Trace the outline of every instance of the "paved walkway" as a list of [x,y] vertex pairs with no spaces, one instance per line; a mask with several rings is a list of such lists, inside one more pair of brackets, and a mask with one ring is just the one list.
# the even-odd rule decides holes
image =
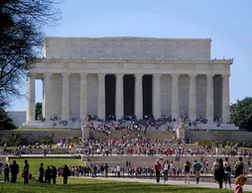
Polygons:
[[[219,188],[217,183],[201,182],[199,184],[195,184],[197,183],[193,181],[190,181],[190,184],[185,184],[184,181],[180,181],[172,180],[168,181],[168,183],[163,183],[162,179],[160,182],[160,184],[178,185],[188,186],[197,187],[211,188],[215,188],[217,189]],[[108,180],[126,181],[130,182],[134,182],[151,183],[156,183],[155,179],[151,179],[133,178],[119,178],[113,177],[105,178],[97,177],[97,178],[94,179]],[[249,185],[245,184],[243,188],[244,191],[248,191],[252,192],[252,185]],[[95,178],[88,177],[85,177],[83,178],[93,179]],[[232,189],[230,190],[233,190],[234,186],[232,183]],[[224,187],[225,189],[225,184]]]

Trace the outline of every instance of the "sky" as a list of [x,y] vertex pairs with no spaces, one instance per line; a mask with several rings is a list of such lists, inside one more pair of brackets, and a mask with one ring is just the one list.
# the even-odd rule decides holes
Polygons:
[[[233,104],[247,97],[252,97],[252,0],[149,0],[64,0],[55,6],[61,10],[62,18],[56,27],[48,27],[43,29],[45,36],[56,37],[120,37],[124,36],[131,37],[173,38],[211,38],[211,58],[224,59],[234,58],[234,62],[231,66],[230,89],[230,103]],[[26,111],[26,98],[21,99],[13,99],[11,104],[7,110],[12,111]],[[42,102],[41,81],[36,81],[36,102]],[[28,83],[24,83],[22,90],[26,92]]]

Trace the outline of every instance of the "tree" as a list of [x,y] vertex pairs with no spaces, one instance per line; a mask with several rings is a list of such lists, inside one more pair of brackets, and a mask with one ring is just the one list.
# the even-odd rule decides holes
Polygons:
[[40,102],[36,103],[35,112],[35,119],[37,120],[40,114],[41,116],[42,114],[42,104],[43,103]]
[[241,128],[245,129],[249,131],[252,131],[252,99],[251,97],[247,97],[242,100],[241,101],[237,100],[237,103],[231,105],[231,112],[230,117],[232,122]]
[[31,59],[37,57],[40,49],[43,43],[43,39],[42,26],[56,25],[60,15],[58,9],[53,8],[53,6],[56,2],[52,0],[1,0],[0,3],[0,102],[6,101],[9,96],[21,96],[20,88],[21,81],[25,76],[26,58]]
[[7,114],[4,108],[5,104],[3,103],[1,104],[0,105],[0,130],[9,130],[16,129],[17,127],[13,122],[13,121]]

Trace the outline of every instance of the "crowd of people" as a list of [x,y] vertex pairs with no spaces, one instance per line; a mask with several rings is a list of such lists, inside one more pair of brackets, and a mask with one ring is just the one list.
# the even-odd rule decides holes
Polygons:
[[[48,166],[45,170],[43,162],[38,169],[39,173],[38,178],[34,178],[32,174],[29,171],[29,164],[27,160],[24,161],[24,166],[21,174],[26,185],[31,181],[42,183],[51,183],[56,184],[57,177],[62,176],[63,178],[63,184],[68,184],[68,176],[74,176],[79,177],[83,176],[98,177],[98,176],[103,177],[115,176],[118,177],[135,176],[133,177],[142,176],[156,176],[156,182],[160,183],[162,177],[165,183],[167,183],[170,176],[179,176],[184,175],[184,179],[185,183],[190,183],[190,177],[194,176],[196,183],[199,183],[201,175],[204,173],[206,166],[210,166],[210,174],[214,177],[215,182],[219,184],[219,188],[223,188],[224,184],[226,189],[228,188],[232,188],[231,181],[231,176],[234,175],[235,179],[235,191],[242,190],[242,185],[244,185],[246,178],[247,171],[242,157],[238,157],[238,160],[233,164],[229,162],[229,158],[225,157],[224,161],[222,158],[216,158],[212,165],[208,163],[206,159],[196,160],[192,163],[192,162],[188,160],[177,170],[172,161],[167,160],[160,157],[152,166],[148,167],[140,167],[142,166],[134,167],[132,166],[131,161],[126,161],[126,167],[122,166],[119,164],[115,167],[111,167],[106,163],[99,166],[97,164],[93,164],[84,166],[69,166],[65,165],[61,167],[57,168],[54,165]],[[16,183],[17,177],[19,173],[19,166],[15,159],[11,165],[7,164],[4,168],[4,181],[7,182]],[[11,174],[11,180],[9,180],[9,174]],[[250,162],[248,162],[248,166],[250,166]]]
[[[231,181],[231,176],[234,175],[235,179],[235,192],[238,192],[242,190],[242,186],[246,182],[247,178],[245,176],[246,172],[245,165],[243,162],[243,158],[241,157],[238,158],[237,162],[233,165],[229,162],[228,157],[225,157],[224,161],[222,158],[217,158],[213,163],[211,168],[211,172],[215,181],[215,182],[219,184],[219,188],[221,189],[223,188],[223,184],[225,184],[225,188],[226,190],[229,186],[230,190],[232,188]],[[183,175],[184,173],[184,178],[185,184],[190,183],[190,179],[189,178],[193,175],[197,184],[200,182],[200,176],[202,175],[203,171],[204,164],[203,163],[196,160],[192,163],[188,160],[184,163],[182,171]],[[156,178],[156,182],[159,183],[161,178],[161,174],[163,173],[164,182],[165,184],[168,180],[168,175],[170,170],[172,170],[172,167],[168,160],[164,160],[162,165],[161,163],[162,159],[157,159],[153,166],[155,172]]]
[[[44,183],[51,183],[56,184],[56,180],[57,176],[62,176],[63,178],[63,183],[67,185],[68,176],[72,175],[71,174],[71,168],[66,165],[57,169],[56,167],[52,165],[47,167],[45,170],[44,165],[42,162],[40,165],[39,170],[38,168],[39,173],[38,178],[33,177],[33,175],[30,171],[30,167],[27,159],[26,161],[25,159],[23,168],[20,173],[20,168],[15,159],[12,164],[6,164],[3,170],[4,178],[4,182],[7,182],[16,183],[18,174],[21,173],[21,177],[23,178],[24,184],[28,185],[29,181]],[[11,176],[11,181],[10,178],[10,174]]]

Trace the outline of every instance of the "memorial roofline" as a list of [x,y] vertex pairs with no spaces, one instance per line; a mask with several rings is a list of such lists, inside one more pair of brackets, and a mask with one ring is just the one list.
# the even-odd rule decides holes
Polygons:
[[61,62],[66,63],[70,62],[79,63],[140,63],[138,62],[143,63],[225,63],[232,64],[233,62],[233,58],[221,59],[212,59],[208,60],[200,59],[156,59],[140,59],[142,58],[136,59],[126,59],[116,58],[118,59],[112,58],[113,59],[107,58],[102,58],[96,59],[84,58],[80,59],[72,58],[36,58],[32,59],[28,59],[27,61],[28,63],[41,62],[46,63]]
[[130,59],[134,59],[138,60],[138,58],[150,59],[154,58],[159,59],[199,59],[210,59],[211,51],[211,39],[209,38],[202,39],[198,38],[156,38],[134,37],[108,37],[94,38],[60,37],[46,37],[45,41],[44,50],[45,51],[44,56],[47,58],[90,58],[94,59],[101,58],[115,58]]

